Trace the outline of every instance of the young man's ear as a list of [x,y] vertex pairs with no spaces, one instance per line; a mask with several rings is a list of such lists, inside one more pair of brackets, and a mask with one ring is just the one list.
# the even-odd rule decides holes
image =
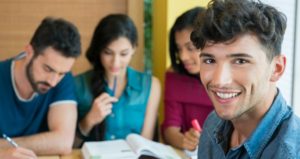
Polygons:
[[273,71],[271,75],[270,81],[274,82],[278,81],[283,74],[285,70],[286,66],[286,57],[283,55],[278,55],[276,56],[275,56],[272,62],[272,63],[274,66]]
[[34,50],[31,44],[29,44],[25,46],[25,48],[26,58],[31,59],[34,55]]

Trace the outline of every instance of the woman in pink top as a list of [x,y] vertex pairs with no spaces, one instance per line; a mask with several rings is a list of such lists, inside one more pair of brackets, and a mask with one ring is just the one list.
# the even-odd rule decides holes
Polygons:
[[211,103],[199,78],[200,66],[200,60],[199,58],[200,50],[195,48],[190,39],[190,35],[192,31],[193,23],[199,13],[203,12],[205,8],[196,7],[184,13],[176,19],[175,23],[171,29],[169,40],[170,45],[169,48],[172,66],[172,68],[166,73],[165,88],[165,98],[164,102],[165,106],[165,118],[162,127],[162,132],[164,140],[166,143],[171,145],[180,149],[194,150],[197,147],[200,135],[200,132],[198,132],[192,127],[191,122],[193,119],[197,119],[202,127],[204,121],[208,115],[213,109],[212,103]]

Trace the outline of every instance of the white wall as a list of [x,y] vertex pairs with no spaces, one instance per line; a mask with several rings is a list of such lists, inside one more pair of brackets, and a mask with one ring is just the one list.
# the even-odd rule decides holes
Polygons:
[[294,90],[293,92],[294,96],[293,101],[294,109],[297,115],[300,116],[300,53],[299,55],[300,49],[300,2],[297,2],[297,20],[296,25],[297,23],[296,35],[296,40],[295,45],[296,43],[295,52],[295,62],[294,79]]

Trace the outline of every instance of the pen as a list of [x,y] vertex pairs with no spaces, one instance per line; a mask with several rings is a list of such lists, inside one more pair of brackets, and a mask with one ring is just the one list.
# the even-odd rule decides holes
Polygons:
[[193,119],[191,122],[191,123],[193,127],[196,131],[201,132],[202,130],[197,119]]
[[17,143],[15,142],[9,137],[5,134],[2,134],[3,138],[13,146],[15,147],[19,147]]
[[115,96],[116,87],[117,83],[117,77],[115,75],[114,80],[112,92],[112,96]]

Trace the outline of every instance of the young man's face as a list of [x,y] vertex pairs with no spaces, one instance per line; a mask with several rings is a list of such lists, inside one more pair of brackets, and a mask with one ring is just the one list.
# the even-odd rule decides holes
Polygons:
[[42,94],[47,92],[50,88],[55,87],[64,76],[65,74],[71,70],[71,68],[75,61],[75,58],[67,58],[62,55],[51,47],[49,47],[44,50],[42,54],[38,55],[37,57],[33,57],[33,53],[31,59],[27,65],[26,68],[26,73],[28,80],[30,83],[34,91]]
[[218,116],[226,120],[232,120],[244,117],[251,117],[251,114],[254,114],[269,106],[272,102],[276,91],[276,87],[275,83],[279,78],[280,75],[276,74],[280,69],[280,65],[284,57],[276,57],[270,62],[267,58],[265,51],[256,37],[250,34],[246,34],[237,38],[236,40],[230,43],[221,43],[213,44],[209,43],[205,46],[200,55],[201,64],[200,65],[200,77],[213,103]]

